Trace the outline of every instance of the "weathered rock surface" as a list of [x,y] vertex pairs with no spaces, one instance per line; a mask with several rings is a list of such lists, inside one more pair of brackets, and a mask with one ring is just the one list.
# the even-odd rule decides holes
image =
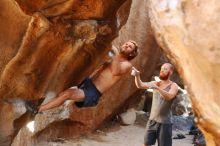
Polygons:
[[[137,90],[133,82],[133,78],[128,75],[108,92],[103,95],[102,99],[97,107],[78,109],[70,104],[67,108],[63,108],[64,105],[53,110],[44,113],[45,116],[39,115],[35,117],[36,126],[35,133],[28,131],[26,127],[27,122],[30,121],[30,115],[25,114],[24,104],[24,100],[37,100],[44,95],[55,97],[58,93],[72,85],[78,84],[83,78],[91,73],[97,65],[101,63],[109,50],[111,41],[116,37],[119,28],[126,22],[127,18],[128,22],[120,33],[120,37],[115,42],[116,47],[129,39],[137,41],[140,47],[140,55],[133,63],[139,68],[143,68],[142,71],[149,65],[148,72],[144,79],[149,78],[154,69],[154,62],[159,54],[158,49],[150,29],[147,13],[142,14],[142,10],[146,10],[146,1],[135,1],[132,5],[132,11],[128,19],[131,2],[131,1],[120,0],[118,1],[112,0],[108,1],[102,0],[96,1],[60,0],[50,1],[39,0],[35,1],[21,0],[2,0],[0,3],[0,19],[5,21],[0,21],[0,49],[1,55],[0,62],[0,95],[1,99],[0,104],[0,145],[10,145],[14,137],[16,137],[12,145],[21,146],[36,144],[38,139],[42,138],[61,137],[67,137],[84,134],[96,128],[107,118],[115,112],[121,107],[130,95],[134,94]],[[123,3],[124,4],[119,11],[116,19],[116,12]],[[135,20],[136,17],[140,17],[140,22]],[[134,32],[134,24],[138,26]],[[150,53],[153,49],[154,53]]]
[[106,1],[102,0],[94,2],[87,0],[83,1],[67,0],[44,1],[46,0],[29,1],[1,0],[0,3],[0,32],[0,51],[1,55],[0,60],[0,113],[0,145],[9,145],[11,141],[21,127],[23,127],[27,122],[29,115],[24,114],[25,110],[18,110],[17,108],[20,104],[24,105],[24,100],[36,100],[49,93],[57,94],[61,91],[71,86],[77,84],[86,76],[91,73],[94,68],[101,62],[109,48],[111,42],[116,36],[120,25],[117,21],[116,17],[116,13],[119,8],[126,0],[113,1],[115,0]]
[[[120,81],[113,87],[107,92],[103,95],[97,107],[85,108],[79,109],[74,107],[72,114],[70,119],[66,119],[61,122],[55,120],[54,122],[41,131],[37,132],[37,138],[38,140],[46,138],[65,137],[72,136],[76,136],[80,134],[84,134],[89,131],[97,128],[104,121],[111,115],[119,110],[129,97],[134,98],[134,101],[137,101],[136,97],[130,95],[136,95],[138,90],[134,84],[134,79],[129,75]],[[160,52],[151,32],[147,13],[141,13],[147,9],[146,1],[139,0],[133,2],[131,6],[131,10],[128,19],[127,23],[122,27],[119,33],[119,37],[114,41],[114,45],[118,47],[125,41],[131,39],[135,40],[139,44],[140,50],[140,54],[133,62],[134,65],[143,72],[146,74],[143,74],[143,80],[150,79],[154,69],[156,60],[159,58]],[[124,17],[128,12],[124,10],[120,9],[118,15]],[[128,9],[126,5],[130,2],[128,0],[123,7],[123,9]],[[142,21],[136,21],[137,16]],[[121,23],[123,22],[122,19],[126,19],[120,17]],[[45,118],[45,122],[40,123],[48,123]],[[134,24],[137,27],[133,27]]]
[[220,13],[220,1],[216,0],[207,1],[205,0],[182,0],[178,1],[172,0],[150,0],[149,7],[149,13],[150,19],[157,41],[175,65],[184,81],[187,90],[189,91],[193,105],[193,107],[197,117],[197,123],[204,133],[207,141],[207,145],[211,146],[220,145],[220,132],[219,134],[220,126],[220,100],[218,100],[220,93],[219,86],[220,88],[220,43],[219,39],[220,35],[219,21]]

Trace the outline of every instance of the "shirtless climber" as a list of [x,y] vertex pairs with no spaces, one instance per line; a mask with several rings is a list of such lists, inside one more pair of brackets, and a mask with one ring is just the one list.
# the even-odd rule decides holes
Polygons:
[[[138,52],[138,47],[136,42],[131,40],[122,45],[119,49],[119,50],[113,46],[112,50],[115,54],[112,58],[112,59],[107,61],[99,68],[83,81],[80,85],[72,87],[62,92],[56,97],[49,102],[37,108],[31,111],[35,113],[40,112],[57,107],[64,103],[64,101],[69,100],[73,100],[78,107],[85,107],[94,106],[98,103],[100,96],[117,82],[125,75],[131,72],[132,68],[132,64],[130,63],[130,59],[131,60],[137,56]],[[29,108],[30,110],[30,106],[26,106]]]

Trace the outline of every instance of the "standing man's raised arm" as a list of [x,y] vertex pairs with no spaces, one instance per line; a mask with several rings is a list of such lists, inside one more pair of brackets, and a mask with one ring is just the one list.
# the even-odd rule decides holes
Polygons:
[[176,96],[178,91],[178,87],[176,83],[172,83],[171,87],[169,91],[166,91],[160,87],[159,87],[155,85],[153,88],[157,90],[161,95],[161,97],[162,97],[166,100],[168,101],[173,99],[174,97],[175,99],[175,95]]
[[135,83],[137,87],[138,88],[142,89],[146,89],[151,88],[151,86],[152,82],[142,82],[140,78],[140,73],[136,68],[132,67],[132,71],[131,75],[134,76],[135,76]]

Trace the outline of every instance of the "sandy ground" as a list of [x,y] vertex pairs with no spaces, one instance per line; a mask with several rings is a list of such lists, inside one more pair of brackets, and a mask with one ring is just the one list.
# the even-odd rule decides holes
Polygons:
[[[134,125],[124,126],[123,126],[118,123],[114,122],[113,124],[109,124],[106,128],[101,128],[101,130],[97,130],[91,134],[85,137],[74,139],[58,139],[52,140],[48,142],[42,142],[37,146],[142,146],[144,133],[145,131],[145,125],[146,121],[142,121],[138,120],[140,121],[136,121]],[[192,141],[192,136],[188,135],[184,135],[187,137],[183,139],[173,139],[173,146],[193,146]],[[187,133],[187,131],[181,131],[183,134]],[[173,131],[173,137],[176,133],[176,131]]]

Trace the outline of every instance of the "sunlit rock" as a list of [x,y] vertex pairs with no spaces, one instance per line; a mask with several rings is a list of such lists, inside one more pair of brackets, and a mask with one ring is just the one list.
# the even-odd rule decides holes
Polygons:
[[[24,108],[25,100],[34,100],[36,101],[45,96],[48,92],[52,92],[56,95],[65,89],[73,85],[77,85],[82,79],[93,71],[101,62],[110,48],[112,40],[117,36],[117,31],[120,26],[117,24],[116,13],[119,8],[126,0],[118,0],[120,1],[111,0],[107,2],[102,0],[96,2],[72,0],[64,1],[60,0],[50,1],[39,0],[35,1],[3,0],[0,3],[0,20],[1,18],[0,27],[1,32],[0,35],[0,95],[1,100],[0,115],[0,145],[9,145],[15,136],[25,132],[19,132],[20,127],[24,128],[29,121],[33,120],[29,114],[24,114],[26,110],[17,110],[17,107],[22,103]],[[26,139],[23,140],[22,145],[25,143]],[[22,138],[17,137],[16,139],[22,140]],[[71,121],[69,116],[69,121]]]
[[211,146],[220,145],[220,100],[218,99],[220,96],[220,43],[219,39],[220,35],[219,19],[220,15],[220,1],[216,0],[212,0],[208,1],[204,0],[178,0],[180,1],[172,0],[149,0],[149,13],[150,19],[157,41],[175,65],[181,77],[183,78],[185,86],[190,95],[195,113],[197,117],[196,122],[205,134],[207,145]]

